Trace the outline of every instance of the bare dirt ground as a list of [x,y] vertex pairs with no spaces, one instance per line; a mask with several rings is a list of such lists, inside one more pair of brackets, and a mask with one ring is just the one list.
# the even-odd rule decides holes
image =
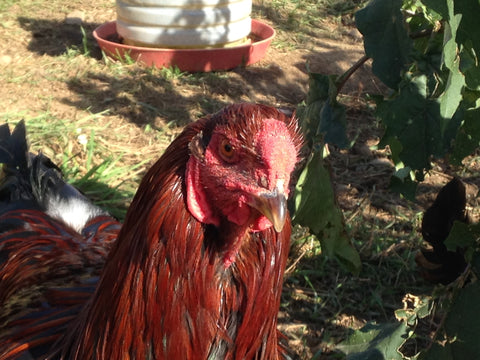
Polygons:
[[[0,16],[0,121],[17,121],[22,118],[55,118],[78,123],[79,128],[88,129],[89,124],[104,125],[104,131],[97,132],[98,140],[109,151],[124,153],[125,161],[134,162],[157,157],[183,125],[232,102],[247,101],[258,102],[291,110],[304,100],[308,89],[308,71],[341,75],[364,54],[361,36],[350,21],[326,19],[319,20],[321,31],[305,40],[296,33],[282,30],[282,25],[269,17],[262,2],[254,7],[257,15],[277,29],[278,35],[264,59],[255,65],[226,72],[165,77],[136,65],[120,64],[116,66],[104,58],[90,35],[94,28],[116,17],[113,1],[34,2],[26,4],[22,1],[16,5],[13,1]],[[351,139],[356,138],[356,144],[349,150],[332,150],[329,160],[340,207],[344,210],[347,224],[352,236],[364,239],[356,243],[369,268],[401,253],[414,252],[421,240],[418,233],[419,215],[433,199],[437,190],[448,181],[454,170],[439,163],[421,187],[417,203],[408,202],[387,190],[393,167],[385,150],[374,150],[382,132],[372,115],[372,104],[364,99],[366,95],[386,91],[372,73],[368,62],[358,70],[342,90],[340,98],[347,107],[348,132]],[[350,327],[358,327],[368,320],[388,320],[392,318],[392,310],[401,306],[401,295],[424,285],[415,274],[412,255],[403,272],[372,279],[363,273],[356,278],[335,266],[330,270],[309,279],[313,286],[307,286],[301,281],[287,280],[280,322],[280,328],[287,333],[291,347],[305,360],[318,353],[319,358],[337,358],[331,349]],[[41,148],[56,161],[61,161],[63,149],[57,140],[44,140],[32,144],[35,150]],[[67,17],[79,17],[87,35],[89,56],[81,55],[84,40],[79,24],[68,24]],[[290,264],[301,264],[302,270],[319,263],[300,259],[303,249],[294,249]],[[478,184],[468,183],[470,206],[477,206],[472,196],[478,191]],[[63,146],[76,146],[76,134],[64,134]],[[377,281],[385,281],[392,294],[377,294]],[[388,247],[375,252],[373,248],[378,238],[387,239]],[[352,283],[370,290],[357,293]],[[365,300],[365,295],[370,293],[382,299]],[[337,287],[352,284],[351,293]]]

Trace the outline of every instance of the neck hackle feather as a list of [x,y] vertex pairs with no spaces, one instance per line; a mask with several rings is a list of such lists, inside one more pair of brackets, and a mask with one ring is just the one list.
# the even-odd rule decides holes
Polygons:
[[[144,177],[128,211],[124,224],[119,232],[112,220],[103,214],[96,214],[89,225],[91,242],[82,242],[83,231],[78,232],[47,216],[37,221],[47,229],[55,229],[56,235],[50,240],[48,231],[39,231],[38,239],[30,239],[34,243],[48,240],[52,244],[38,244],[36,251],[58,247],[59,256],[54,260],[45,255],[47,271],[42,277],[29,273],[25,281],[30,287],[37,281],[44,281],[39,292],[50,301],[34,311],[30,308],[14,320],[0,316],[0,354],[11,354],[12,359],[28,349],[33,357],[55,359],[200,359],[277,359],[287,356],[277,329],[277,316],[290,238],[290,223],[288,216],[281,232],[275,227],[254,225],[261,215],[255,208],[240,212],[242,216],[235,215],[216,200],[232,197],[243,207],[245,196],[236,188],[235,179],[220,180],[228,189],[217,188],[218,197],[208,190],[207,177],[222,176],[221,170],[207,167],[209,157],[230,172],[239,170],[239,179],[245,179],[248,174],[260,174],[253,184],[260,183],[269,191],[283,183],[281,169],[271,169],[269,156],[261,138],[265,133],[268,139],[279,135],[293,153],[291,162],[295,162],[302,143],[295,120],[270,107],[250,104],[237,104],[187,126]],[[204,181],[211,221],[190,208],[200,200],[190,201],[187,180],[191,158],[202,167],[200,181]],[[12,219],[12,225],[0,234],[0,261],[9,261],[23,251],[22,246],[10,246],[13,237],[19,243],[27,226],[19,230]],[[51,282],[50,267],[71,261],[74,269],[67,274],[69,284],[63,289]],[[20,216],[17,209],[0,213],[0,217],[22,216],[30,211],[38,217],[39,209],[22,209]],[[216,157],[216,140],[229,139],[228,147],[221,147],[224,157]],[[88,280],[101,272],[93,266],[95,261],[102,262],[109,252],[97,283]],[[242,154],[238,163],[229,163],[232,146]],[[90,269],[86,280],[74,277],[82,265]],[[269,134],[268,122],[285,124],[274,130],[276,134]],[[245,160],[250,167],[257,163],[260,169],[240,169]],[[233,195],[221,196],[223,191],[234,191]],[[2,255],[3,242],[10,248]],[[0,276],[0,295],[5,286]],[[95,224],[107,221],[105,229]],[[35,221],[24,217],[23,224]],[[110,242],[112,233],[119,238]],[[14,291],[22,291],[20,284]],[[268,146],[277,147],[266,140]],[[288,178],[293,169],[288,168]]]

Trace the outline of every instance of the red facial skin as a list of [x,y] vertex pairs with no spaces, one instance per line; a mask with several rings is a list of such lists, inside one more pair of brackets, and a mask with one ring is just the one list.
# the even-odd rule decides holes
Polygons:
[[[298,132],[296,121],[269,107],[249,104],[232,105],[221,112],[190,124],[146,174],[130,207],[125,222],[109,255],[94,293],[76,316],[67,321],[71,324],[57,333],[50,355],[64,359],[172,359],[203,360],[212,358],[225,359],[278,359],[285,351],[276,328],[284,271],[288,254],[290,237],[290,222],[285,206],[291,176],[302,142]],[[0,353],[18,354],[33,343],[32,337],[22,335],[34,333],[45,327],[45,321],[39,325],[26,323],[14,331],[15,340],[0,348]]]

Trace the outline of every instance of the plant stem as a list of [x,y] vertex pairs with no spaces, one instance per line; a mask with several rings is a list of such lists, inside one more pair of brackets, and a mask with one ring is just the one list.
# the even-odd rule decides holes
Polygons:
[[346,82],[353,74],[359,68],[371,57],[364,55],[353,65],[343,74],[338,78],[336,82],[337,94],[338,95]]

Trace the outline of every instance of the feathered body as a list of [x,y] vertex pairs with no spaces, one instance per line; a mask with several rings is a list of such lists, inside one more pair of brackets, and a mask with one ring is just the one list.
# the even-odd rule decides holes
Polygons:
[[[110,252],[94,293],[71,319],[68,327],[56,340],[49,353],[50,358],[75,359],[277,359],[284,353],[276,327],[283,277],[290,241],[290,224],[285,208],[285,199],[288,194],[290,177],[296,163],[301,143],[296,121],[269,107],[249,104],[232,105],[216,114],[204,118],[188,126],[144,177],[127,214],[126,219]],[[15,341],[32,328],[29,324],[14,332]],[[79,309],[78,301],[63,306],[68,310]],[[56,292],[56,302],[72,297]],[[70,243],[77,234],[61,240]],[[1,340],[13,338],[8,332]],[[4,284],[0,277],[0,292]],[[11,229],[0,240],[10,235]]]

